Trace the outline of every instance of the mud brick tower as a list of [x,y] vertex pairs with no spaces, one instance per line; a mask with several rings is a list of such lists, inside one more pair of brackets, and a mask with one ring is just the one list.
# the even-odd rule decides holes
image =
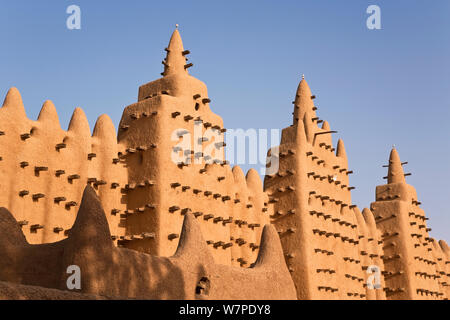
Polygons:
[[370,265],[377,265],[383,268],[378,247],[381,240],[376,228],[372,213],[367,208],[362,215],[351,201],[351,191],[353,187],[349,186],[349,174],[353,173],[348,168],[347,158],[343,141],[339,140],[336,149],[332,144],[331,131],[328,122],[318,119],[313,101],[316,97],[312,95],[306,80],[302,79],[298,87],[294,104],[293,125],[283,130],[279,152],[279,172],[265,177],[265,187],[270,196],[270,202],[274,203],[273,223],[279,231],[287,262],[297,287],[298,297],[302,299],[366,299],[383,299],[385,295],[379,290],[371,290],[370,295],[365,288],[365,270]]
[[127,164],[129,181],[124,190],[127,200],[127,209],[122,216],[126,220],[127,234],[121,242],[125,247],[163,256],[170,256],[175,252],[184,215],[190,211],[201,223],[202,232],[218,263],[249,266],[257,256],[262,226],[270,221],[267,209],[267,197],[263,192],[262,181],[255,170],[249,171],[246,178],[239,166],[231,170],[224,158],[223,120],[211,111],[209,105],[211,101],[204,83],[188,74],[188,69],[193,64],[187,62],[188,50],[184,50],[179,31],[175,30],[166,49],[167,55],[163,62],[164,68],[163,77],[140,87],[138,102],[126,108],[120,121],[118,141],[127,148],[122,156]]
[[382,232],[383,242],[386,286],[385,290],[388,298],[397,299],[440,299],[448,296],[449,273],[448,268],[448,261],[445,262],[445,251],[449,252],[448,247],[444,241],[438,242],[430,237],[428,233],[431,229],[427,227],[425,212],[420,206],[415,188],[405,182],[405,174],[402,167],[406,162],[402,163],[395,148],[391,152],[388,166],[387,184],[376,187],[376,201],[371,204],[375,217],[378,229]]

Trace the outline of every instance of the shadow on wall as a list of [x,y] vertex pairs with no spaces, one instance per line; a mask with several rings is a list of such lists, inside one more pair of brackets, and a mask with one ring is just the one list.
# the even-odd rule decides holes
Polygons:
[[280,241],[273,226],[266,225],[263,232],[260,251],[257,262],[253,268],[246,269],[215,264],[202,236],[196,219],[190,214],[185,215],[178,248],[173,257],[157,257],[127,249],[114,247],[108,225],[103,209],[94,189],[87,185],[84,192],[82,202],[75,222],[67,239],[55,243],[39,245],[28,244],[17,222],[8,210],[0,208],[0,254],[3,258],[0,262],[0,280],[12,283],[67,290],[66,279],[70,276],[66,271],[68,266],[77,265],[81,271],[81,289],[76,291],[98,297],[152,299],[296,299],[295,288],[284,261]]

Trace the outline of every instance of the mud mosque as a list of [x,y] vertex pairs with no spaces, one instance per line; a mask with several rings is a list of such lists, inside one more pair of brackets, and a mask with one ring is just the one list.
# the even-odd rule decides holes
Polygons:
[[[351,200],[350,170],[343,141],[333,145],[330,124],[318,117],[313,95],[305,79],[301,80],[295,96],[292,124],[283,130],[278,152],[268,151],[269,158],[278,161],[278,171],[261,179],[257,171],[252,169],[245,174],[238,165],[232,168],[224,159],[224,136],[226,132],[221,117],[212,112],[206,85],[189,74],[188,51],[184,49],[179,31],[175,30],[166,49],[162,78],[140,86],[137,102],[126,107],[117,130],[107,114],[98,118],[92,134],[84,112],[78,108],[74,111],[67,131],[61,128],[55,107],[51,101],[45,101],[36,122],[27,118],[19,91],[15,87],[9,90],[0,111],[0,297],[6,299],[317,299],[358,299],[363,300],[432,299],[445,300],[450,297],[450,250],[445,241],[431,238],[426,216],[413,186],[406,183],[402,162],[394,147],[387,162],[386,184],[377,187],[375,201],[361,211]],[[77,265],[81,271],[81,289],[69,290],[67,286],[67,267]],[[188,139],[193,149],[179,148],[176,139]],[[189,133],[199,129],[201,138],[192,137]],[[183,160],[173,162],[174,155]]]

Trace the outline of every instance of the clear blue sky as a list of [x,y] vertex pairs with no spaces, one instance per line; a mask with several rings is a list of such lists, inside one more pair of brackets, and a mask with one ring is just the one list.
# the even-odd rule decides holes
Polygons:
[[[342,1],[154,1],[49,1],[2,1],[0,5],[0,93],[3,98],[10,86],[18,87],[23,96],[28,116],[35,120],[45,99],[53,99],[65,130],[74,107],[80,106],[85,110],[92,127],[100,114],[107,113],[117,125],[124,107],[136,101],[138,86],[157,78],[163,67],[161,61],[175,23],[179,24],[185,47],[191,51],[191,74],[207,83],[213,111],[222,116],[227,128],[282,128],[290,125],[293,97],[302,73],[306,75],[319,107],[318,116],[329,121],[332,127],[345,142],[350,166],[355,172],[350,183],[358,188],[353,193],[354,202],[362,208],[374,200],[375,185],[383,183],[390,147],[395,144],[403,161],[410,161],[405,170],[413,175],[406,180],[417,189],[422,206],[431,220],[432,236],[449,240],[450,214],[448,203],[450,196],[450,61],[450,0],[418,1],[395,0],[383,1],[346,0]],[[80,5],[82,14],[82,30],[66,29],[66,8],[72,4]],[[366,25],[366,9],[371,3],[381,7],[382,30],[367,30]]]

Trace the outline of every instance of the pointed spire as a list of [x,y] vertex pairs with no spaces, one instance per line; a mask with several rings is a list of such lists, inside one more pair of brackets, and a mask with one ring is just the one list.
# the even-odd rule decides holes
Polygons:
[[232,169],[233,176],[236,183],[240,183],[245,182],[245,175],[241,167],[237,165],[235,165]]
[[10,88],[4,100],[3,107],[4,108],[12,110],[19,116],[26,116],[25,110],[22,99],[21,95],[18,89],[14,87],[13,87],[11,88]]
[[91,186],[87,185],[84,190],[77,216],[69,234],[69,241],[71,242],[70,249],[72,249],[76,252],[80,247],[85,249],[88,248],[92,251],[96,250],[91,248],[101,248],[100,251],[109,248],[113,248],[109,226],[102,204],[94,189]]
[[311,91],[309,86],[303,75],[302,74],[302,79],[299,84],[297,90],[296,94],[296,98],[300,98],[303,97],[311,99]]
[[90,129],[88,121],[84,112],[81,108],[77,107],[74,111],[70,121],[68,130],[74,132],[79,135],[86,136],[90,136]]
[[164,66],[164,71],[163,75],[166,76],[176,74],[187,74],[187,67],[185,55],[188,52],[184,51],[181,37],[177,26],[171,37],[170,42],[166,50],[167,52],[166,58],[163,62]]
[[[69,232],[69,237],[61,242],[63,246],[60,265],[65,266],[75,265],[85,272],[81,278],[81,287],[83,292],[101,295],[114,295],[110,289],[110,285],[103,277],[99,277],[100,274],[104,274],[105,266],[111,267],[114,261],[113,257],[116,251],[112,240],[109,225],[101,201],[92,187],[87,185],[84,190],[79,209],[74,223]],[[61,278],[61,282],[65,284],[66,280]]]
[[104,139],[111,139],[111,138],[115,140],[116,134],[115,128],[113,123],[111,119],[108,115],[104,114],[97,119],[94,129],[93,134],[94,137],[96,137]]
[[253,191],[255,193],[259,193],[263,191],[263,185],[260,177],[258,173],[255,169],[251,168],[247,173],[246,178],[246,182],[249,190]]
[[374,216],[372,212],[369,208],[364,208],[362,214],[365,220],[366,224],[369,228],[376,228],[376,224]]
[[347,158],[347,157],[343,140],[339,138],[337,146],[336,154],[338,157]]
[[265,224],[263,229],[260,242],[260,249],[256,260],[253,268],[266,268],[270,270],[275,270],[282,271],[288,273],[287,267],[284,259],[283,252],[279,236],[274,226],[269,224]]
[[303,119],[305,113],[309,113],[315,117],[315,111],[313,110],[314,104],[312,98],[311,91],[308,84],[302,75],[302,79],[298,86],[294,103],[294,125],[298,123],[299,120]]
[[328,122],[328,121],[325,120],[322,125],[322,129],[326,131],[330,131],[330,126]]
[[215,263],[209,249],[206,245],[206,243],[203,237],[199,224],[191,213],[187,213],[184,218],[178,246],[175,253],[172,257],[182,259],[188,261],[192,261],[191,259],[207,264]]
[[[324,135],[319,135],[315,137],[316,139],[315,144],[317,144],[323,142],[330,146],[332,145],[332,134],[322,134]],[[322,125],[321,130],[322,128],[322,132],[327,132],[331,131],[329,123],[325,120]]]
[[234,191],[238,199],[246,199],[248,196],[247,184],[245,175],[241,167],[237,165],[236,165],[232,168],[232,172],[234,180],[234,184],[236,188],[235,191]]
[[405,180],[404,173],[400,159],[400,158],[395,148],[393,148],[390,154],[388,173],[388,183],[403,183],[407,182]]
[[11,107],[17,105],[23,105],[22,99],[20,93],[18,89],[14,87],[13,87],[9,89],[7,94],[4,100],[3,107]]
[[54,127],[60,127],[60,124],[58,115],[55,107],[52,101],[48,100],[46,101],[45,101],[42,107],[38,117],[38,121],[42,122],[46,122],[50,124]]
[[362,235],[366,234],[368,232],[365,220],[359,208],[357,207],[356,206],[353,210],[354,215],[357,222],[358,228],[358,229]]

